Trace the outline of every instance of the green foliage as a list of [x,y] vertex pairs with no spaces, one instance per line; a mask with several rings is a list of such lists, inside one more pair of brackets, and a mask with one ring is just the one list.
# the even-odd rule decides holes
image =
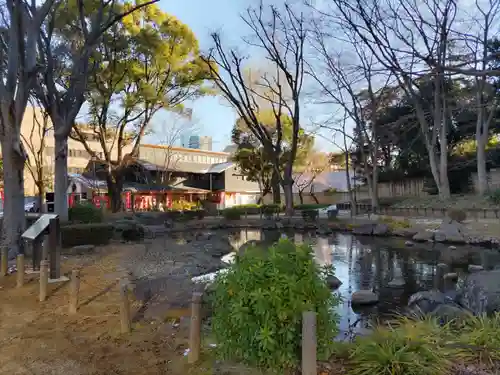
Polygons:
[[500,313],[497,313],[492,317],[481,316],[477,317],[472,317],[459,327],[458,331],[458,335],[453,335],[453,339],[456,343],[457,353],[455,357],[466,363],[479,363],[490,367],[500,364]]
[[310,247],[306,245],[295,246],[289,239],[282,239],[268,249],[253,247],[238,255],[227,272],[216,277],[213,304],[214,311],[212,324],[220,355],[225,359],[237,360],[256,367],[270,369],[283,373],[283,369],[290,369],[298,367],[301,342],[301,330],[302,312],[307,311],[316,311],[317,317],[318,359],[328,359],[333,347],[333,339],[337,332],[337,316],[332,309],[339,303],[339,298],[331,293],[314,258]]
[[173,201],[170,210],[175,211],[183,211],[194,210],[198,208],[198,204],[195,202],[191,202],[184,200],[179,200],[177,201]]
[[99,223],[103,221],[103,217],[102,210],[96,207],[90,203],[79,203],[70,208],[68,212],[69,216],[69,221],[77,223]]
[[383,326],[376,327],[370,335],[357,338],[350,352],[349,361],[350,375],[368,375],[379,374],[402,375],[445,375],[451,366],[451,362],[448,358],[451,352],[446,346],[445,334],[448,327],[440,327],[435,320],[425,320],[415,321],[408,319],[401,319],[401,321],[387,327]]
[[87,224],[77,224],[61,226],[61,239],[62,247],[70,247],[82,245],[107,245],[113,236],[114,229],[113,225],[106,223],[89,223]]
[[281,205],[277,204],[269,204],[267,205],[262,205],[260,209],[263,215],[267,218],[271,218],[276,215],[280,212],[282,208]]
[[227,220],[240,220],[243,213],[242,210],[236,207],[235,208],[231,207],[232,208],[227,208],[222,211],[223,217]]
[[297,204],[299,205],[294,205],[294,209],[297,210],[312,210],[325,208],[329,206],[331,204]]
[[448,211],[448,217],[451,219],[460,223],[464,222],[466,220],[467,216],[466,212],[464,210],[456,209],[452,209]]
[[380,222],[386,224],[392,229],[406,229],[411,227],[411,222],[407,219],[398,219],[391,217],[384,217],[379,219]]
[[500,205],[500,189],[497,189],[490,193],[489,197],[488,197],[491,202],[496,205]]
[[318,218],[319,214],[318,210],[312,209],[310,210],[303,210],[301,211],[303,219],[306,221],[316,221]]

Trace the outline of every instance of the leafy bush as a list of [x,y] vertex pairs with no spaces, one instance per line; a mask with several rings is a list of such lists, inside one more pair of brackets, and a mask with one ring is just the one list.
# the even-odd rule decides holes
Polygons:
[[328,207],[331,204],[298,204],[300,205],[295,205],[294,208],[296,210],[315,210]]
[[339,298],[331,293],[323,278],[322,271],[314,260],[310,246],[304,245],[295,246],[289,239],[282,239],[268,249],[251,247],[236,257],[235,261],[226,272],[217,276],[214,287],[212,328],[218,345],[218,351],[222,358],[241,361],[253,366],[281,371],[298,366],[301,343],[301,330],[302,312],[307,311],[317,311],[317,327],[318,355],[320,359],[327,359],[333,348],[333,339],[337,332],[337,316],[333,310],[339,302]]
[[262,205],[261,207],[261,211],[263,215],[267,218],[271,218],[275,215],[279,213],[281,209],[281,206],[277,204],[270,204],[266,205]]
[[436,321],[427,319],[416,321],[408,319],[402,319],[398,324],[386,327],[382,326],[375,328],[371,335],[363,337],[358,337],[355,342],[350,354],[350,375],[357,375],[388,374],[395,375],[435,375],[446,374],[452,364],[447,358],[453,352],[445,344],[447,326],[441,327]]
[[489,197],[488,197],[491,202],[496,205],[500,205],[500,189],[497,189],[490,193]]
[[314,221],[318,219],[319,213],[317,210],[312,209],[310,210],[302,210],[302,216],[305,221]]
[[448,217],[451,219],[460,223],[466,220],[467,216],[466,212],[464,210],[456,209],[452,209],[448,211]]
[[61,239],[62,247],[70,247],[82,245],[103,245],[108,244],[113,235],[114,228],[113,225],[105,223],[88,223],[86,224],[77,224],[61,226]]
[[173,211],[184,211],[193,210],[197,209],[198,205],[199,204],[195,202],[191,202],[183,200],[178,200],[180,201],[173,201],[171,207],[169,208]]
[[238,208],[234,208],[230,207],[232,208],[227,208],[222,211],[223,217],[228,220],[240,220],[241,218],[242,213],[240,209]]
[[80,203],[76,204],[68,210],[69,220],[76,223],[101,223],[103,220],[103,215],[102,210],[96,207],[90,203]]

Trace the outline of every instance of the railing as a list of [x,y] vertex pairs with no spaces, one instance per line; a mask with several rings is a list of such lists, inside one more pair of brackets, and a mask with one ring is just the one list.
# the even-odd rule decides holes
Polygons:
[[[29,219],[39,218],[22,234],[22,238],[31,244],[32,251],[33,271],[39,271],[41,262],[43,260],[48,260],[50,265],[49,275],[50,279],[60,279],[60,251],[61,247],[60,232],[60,224],[58,215],[54,214],[30,214],[26,216]],[[47,240],[43,241],[45,236],[47,236]]]

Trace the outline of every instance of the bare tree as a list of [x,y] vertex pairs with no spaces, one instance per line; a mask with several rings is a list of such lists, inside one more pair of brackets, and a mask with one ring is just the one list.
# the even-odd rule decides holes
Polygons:
[[[304,44],[306,40],[303,15],[296,15],[288,4],[285,4],[283,14],[274,6],[269,7],[269,15],[264,10],[262,3],[257,9],[249,8],[243,20],[252,32],[251,39],[245,39],[250,46],[262,50],[275,71],[273,75],[264,75],[260,77],[261,85],[265,87],[264,94],[252,89],[245,79],[244,64],[247,59],[233,49],[225,49],[218,33],[212,35],[214,46],[206,60],[215,79],[216,84],[222,94],[238,112],[238,114],[274,161],[274,167],[279,174],[280,182],[284,190],[287,213],[291,215],[293,208],[293,198],[292,187],[293,183],[292,168],[296,156],[300,125],[300,97],[303,85],[304,73]],[[292,119],[292,136],[288,158],[282,174],[278,172],[282,153],[283,127],[283,115]],[[267,100],[274,114],[276,125],[273,131],[260,122],[258,116],[261,108],[256,97]]]
[[23,143],[28,155],[26,166],[28,171],[32,178],[37,189],[38,207],[42,210],[46,188],[51,189],[53,182],[52,163],[48,163],[45,153],[48,134],[52,128],[48,113],[40,108],[38,101],[34,97],[30,97],[30,102],[33,109],[33,114],[32,123],[30,127],[29,133],[21,136]]
[[21,250],[21,235],[25,226],[24,201],[24,167],[27,157],[21,138],[21,125],[31,92],[36,82],[36,77],[41,67],[38,63],[37,56],[37,44],[40,34],[41,26],[57,2],[53,0],[47,0],[43,2],[28,2],[20,0],[6,0],[1,6],[0,59],[2,66],[0,70],[0,139],[2,150],[4,178],[4,194],[7,198],[4,203],[3,237],[5,246],[14,254]]
[[329,161],[327,155],[323,153],[312,151],[308,156],[304,164],[298,167],[294,176],[295,183],[301,204],[304,204],[303,195],[307,190],[316,203],[319,203],[314,193],[314,184],[316,177],[326,170],[329,165]]
[[[81,0],[77,0],[75,4],[66,3],[66,8],[60,9],[48,9],[49,16],[43,27],[39,27],[40,38],[36,38],[39,49],[39,58],[44,68],[36,86],[36,94],[49,114],[54,127],[55,151],[55,210],[64,221],[68,217],[67,182],[67,169],[68,139],[85,99],[89,75],[93,68],[91,57],[103,34],[123,18],[137,10],[157,2],[157,0],[146,1],[135,6],[122,6],[115,0],[101,0],[92,4],[90,8]],[[61,25],[61,14],[65,15],[71,22],[67,25]]]
[[[493,86],[488,80],[487,75],[478,75],[474,77],[475,88],[476,126],[477,162],[478,194],[483,196],[488,190],[488,180],[486,164],[486,148],[490,134],[489,130],[498,106],[498,97]],[[489,57],[488,46],[493,36],[498,36],[498,26],[497,15],[500,10],[500,0],[488,0],[485,5],[481,4],[481,0],[475,0],[475,7],[478,13],[478,18],[473,20],[476,32],[476,36],[470,34],[464,35],[463,40],[467,49],[474,58],[472,63],[470,69],[477,71],[488,71]],[[495,31],[492,32],[493,27]]]
[[176,169],[181,159],[182,155],[174,149],[181,139],[183,134],[192,133],[196,132],[198,129],[197,123],[193,119],[191,109],[185,113],[172,114],[171,119],[156,131],[154,131],[155,138],[159,141],[159,144],[163,146],[161,158],[156,163],[161,166],[164,171],[157,182],[161,184],[167,184],[172,182],[172,171]]
[[[448,60],[453,44],[450,36],[457,12],[456,0],[427,0],[423,2],[416,0],[404,0],[396,2],[392,0],[385,0],[374,2],[366,0],[347,1],[343,0],[332,0],[335,6],[334,14],[329,15],[337,20],[340,25],[356,35],[383,67],[392,72],[414,106],[429,157],[430,167],[441,198],[445,199],[451,197],[448,176],[448,145],[447,136],[450,125],[450,110],[446,99],[446,77],[444,66]],[[433,101],[430,111],[424,107],[420,90],[422,83],[428,84],[431,82]]]
[[[319,92],[321,97],[320,104],[339,105],[342,109],[341,121],[336,120],[333,130],[342,134],[346,138],[346,121],[350,120],[353,125],[353,140],[360,156],[356,166],[366,177],[373,209],[377,209],[378,204],[379,147],[376,121],[379,111],[383,109],[388,100],[389,92],[388,86],[392,78],[392,74],[387,74],[380,68],[374,55],[354,36],[350,32],[332,34],[326,31],[326,27],[317,26],[313,34],[314,46],[319,58],[316,64],[310,66],[308,74],[312,76],[319,87]],[[342,45],[344,41],[349,44],[349,48],[343,51],[330,48],[332,44]],[[340,121],[342,129],[337,125]]]

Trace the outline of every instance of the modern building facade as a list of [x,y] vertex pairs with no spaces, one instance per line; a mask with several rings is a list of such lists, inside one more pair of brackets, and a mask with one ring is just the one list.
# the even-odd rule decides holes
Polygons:
[[212,137],[208,136],[200,136],[199,139],[199,148],[202,150],[208,151],[212,151]]
[[[54,177],[55,153],[54,131],[49,118],[45,126],[41,109],[39,108],[28,106],[25,113],[21,126],[21,132],[22,138],[29,160],[24,172],[24,179],[25,195],[32,196],[38,193],[33,176],[36,172],[36,164],[43,165],[44,171],[44,178],[46,181],[46,190],[53,190],[52,182]],[[68,141],[68,173],[78,174],[84,171],[89,161],[90,156],[81,142],[70,139]],[[99,141],[90,129],[85,131],[87,138],[87,142],[91,149],[96,151],[98,156],[102,156],[102,148]],[[116,147],[111,150],[112,157],[117,155]]]

